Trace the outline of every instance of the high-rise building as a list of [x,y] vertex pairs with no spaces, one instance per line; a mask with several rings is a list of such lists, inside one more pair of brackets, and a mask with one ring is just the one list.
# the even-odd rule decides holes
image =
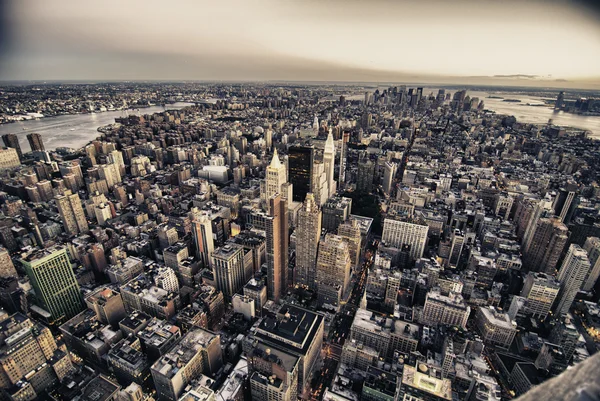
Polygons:
[[342,237],[334,234],[328,233],[325,237],[319,244],[316,269],[317,271],[317,283],[319,303],[338,307],[348,287],[350,281],[351,267],[351,261],[347,241]]
[[584,281],[590,270],[590,262],[586,253],[578,244],[571,244],[559,271],[557,279],[562,284],[557,299],[557,303],[554,309],[557,315],[562,315],[568,313],[578,291],[582,288]]
[[18,154],[16,150],[12,148],[0,148],[0,169],[6,169],[16,167],[20,165],[20,160]]
[[531,272],[526,276],[523,287],[520,295],[528,300],[524,308],[524,312],[543,319],[546,317],[552,306],[558,294],[560,288],[560,284],[555,277],[542,273]]
[[439,291],[433,290],[427,293],[425,304],[422,312],[421,319],[423,323],[436,325],[437,324],[442,324],[462,327],[466,329],[466,324],[471,311],[470,307],[466,304],[461,294],[451,292],[448,296],[442,295]]
[[312,193],[308,193],[305,200],[302,208],[298,213],[298,225],[296,231],[296,255],[295,274],[297,283],[308,287],[316,291],[317,285],[316,262],[317,258],[318,246],[321,233],[321,211],[316,204]]
[[151,367],[151,372],[159,399],[163,400],[176,401],[188,384],[195,378],[199,378],[202,373],[215,374],[221,367],[223,363],[220,342],[220,336],[200,328],[188,332],[167,354],[160,357]]
[[350,134],[349,132],[344,132],[342,136],[342,140],[340,157],[339,178],[339,187],[343,190],[345,185],[346,167],[346,155]]
[[573,318],[569,313],[560,317],[556,322],[550,333],[549,340],[553,343],[561,346],[565,355],[566,360],[570,361],[574,353],[576,347],[579,340],[580,334],[579,332],[573,323]]
[[339,225],[347,221],[350,217],[352,206],[352,199],[338,196],[334,196],[327,201],[321,208],[323,221],[322,222],[322,228],[329,232],[336,233],[338,230]]
[[505,348],[509,348],[512,343],[517,332],[517,325],[507,314],[499,311],[493,307],[480,307],[477,313],[476,320],[476,324],[484,342],[484,343],[499,346]]
[[269,214],[265,220],[267,239],[266,249],[267,269],[267,280],[268,296],[270,300],[278,301],[287,288],[288,280],[288,255],[289,237],[287,201],[277,194],[269,199]]
[[289,181],[292,185],[293,196],[292,199],[295,202],[304,202],[307,193],[311,192],[311,181],[314,158],[314,150],[313,146],[291,146],[288,151],[288,175]]
[[570,182],[564,187],[560,188],[552,206],[554,210],[554,215],[559,216],[561,221],[567,223],[570,217],[572,208],[575,205],[573,201],[574,201],[577,193],[577,184]]
[[362,237],[359,222],[353,219],[349,219],[348,221],[338,226],[338,235],[345,239],[348,243],[349,253],[352,267],[356,269],[359,267],[360,260],[361,246]]
[[389,196],[391,194],[393,187],[394,178],[396,171],[397,166],[395,163],[387,162],[383,165],[384,172],[382,185],[384,193]]
[[323,205],[329,198],[329,192],[326,174],[324,170],[325,167],[323,163],[319,161],[315,161],[312,168],[311,189],[311,193],[313,194],[316,204],[319,206]]
[[[540,200],[533,204],[533,209],[528,213],[529,219],[528,217],[527,222],[522,238],[522,246],[523,254],[527,253],[533,241],[534,234],[537,228],[538,223],[539,219],[547,215],[552,209],[552,200],[548,197]],[[522,220],[524,223],[525,219]]]
[[13,134],[5,134],[1,136],[6,147],[15,149],[19,158],[19,160],[22,160],[23,156],[22,152],[17,135]]
[[442,377],[442,371],[430,368],[425,364],[419,364],[418,362],[416,366],[405,364],[403,368],[402,381],[400,386],[398,399],[406,401],[418,400],[435,401],[450,401],[453,399],[452,392],[452,380]]
[[531,235],[531,241],[526,249],[523,249],[523,261],[525,266],[535,271],[541,271],[538,269],[543,269],[543,273],[554,274],[560,257],[568,239],[568,229],[565,224],[561,222],[559,218],[555,217],[542,217],[537,220],[537,224]]
[[19,276],[15,268],[9,253],[5,248],[0,247],[0,278],[17,277]]
[[282,349],[271,348],[261,342],[257,342],[256,346],[251,350],[247,358],[249,365],[249,378],[252,401],[269,401],[273,400],[282,401],[297,401],[298,387],[299,364],[300,358]]
[[160,266],[157,270],[154,277],[154,281],[156,286],[165,290],[169,292],[178,293],[180,288],[176,273],[172,268],[164,266]]
[[589,274],[587,276],[582,289],[585,291],[590,291],[594,287],[600,276],[600,238],[596,237],[590,237],[586,239],[584,244],[583,249],[587,252],[591,267]]
[[359,162],[357,179],[356,190],[360,192],[369,193],[373,190],[373,184],[375,169],[375,165],[372,161],[367,158],[366,160],[364,159]]
[[34,288],[38,305],[50,314],[53,322],[64,322],[81,312],[83,306],[81,293],[65,247],[53,246],[40,250],[36,250],[23,257],[20,261]]
[[425,223],[403,221],[393,218],[385,218],[383,228],[382,241],[385,245],[399,249],[408,248],[408,255],[411,260],[416,260],[422,258],[427,241],[428,227]]
[[212,230],[212,222],[207,213],[198,213],[193,216],[192,221],[192,234],[195,245],[197,259],[203,263],[204,267],[210,267],[210,259],[211,255],[214,250],[214,242]]
[[214,278],[218,289],[223,292],[224,296],[229,300],[235,294],[240,292],[246,282],[245,275],[244,256],[245,252],[243,246],[233,243],[228,243],[223,246],[215,250],[212,255],[212,266]]
[[326,142],[323,154],[323,161],[327,182],[328,192],[329,190],[328,198],[334,195],[336,191],[336,182],[334,181],[335,161],[335,155],[336,151],[332,133],[330,129],[328,135]]
[[272,160],[270,164],[266,169],[265,175],[265,179],[261,184],[261,198],[266,205],[272,197],[277,194],[287,198],[283,187],[287,182],[287,174],[285,165],[280,162],[277,151],[275,148]]
[[253,349],[263,344],[269,348],[280,350],[299,358],[298,375],[298,394],[301,394],[308,385],[320,359],[323,341],[324,323],[324,318],[321,314],[304,309],[294,305],[283,305],[277,313],[266,316],[251,331],[246,337],[243,345],[244,351],[249,358],[253,353]]
[[81,233],[85,233],[89,231],[88,223],[85,216],[81,201],[78,194],[72,194],[71,191],[65,191],[64,195],[57,195],[55,198],[56,204],[66,233],[70,236],[74,236]]
[[27,139],[33,152],[41,152],[45,151],[45,148],[42,139],[41,135],[36,133],[29,133],[31,134],[27,134]]

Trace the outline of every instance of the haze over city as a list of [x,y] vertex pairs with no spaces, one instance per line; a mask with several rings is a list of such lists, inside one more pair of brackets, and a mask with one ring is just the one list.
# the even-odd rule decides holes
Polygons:
[[159,0],[93,1],[58,0],[53,2],[27,0],[4,2],[4,53],[0,61],[0,80],[221,80],[362,81],[479,84],[600,88],[600,20],[596,11],[580,2],[564,1],[434,1],[418,2],[381,0],[369,1],[281,1],[263,0],[241,1],[179,1],[167,4]]

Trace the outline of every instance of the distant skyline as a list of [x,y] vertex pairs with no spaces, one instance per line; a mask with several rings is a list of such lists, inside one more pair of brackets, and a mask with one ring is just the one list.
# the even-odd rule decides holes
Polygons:
[[135,0],[123,1],[15,0],[0,2],[4,42],[0,44],[0,80],[145,80],[308,81],[415,82],[426,84],[499,85],[600,89],[600,16],[596,10],[575,1],[518,1],[464,0],[455,2],[431,1],[410,2],[398,0],[311,0],[181,1]]

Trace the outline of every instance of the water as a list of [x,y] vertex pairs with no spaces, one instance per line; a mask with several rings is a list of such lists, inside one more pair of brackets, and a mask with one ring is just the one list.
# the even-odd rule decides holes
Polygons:
[[[512,115],[520,122],[540,124],[546,124],[551,118],[555,125],[570,127],[591,131],[594,138],[600,139],[600,116],[587,116],[562,112],[563,111],[554,111],[552,107],[545,106],[543,99],[538,97],[519,95],[515,95],[508,93],[492,93],[468,91],[467,94],[472,97],[479,97],[479,99],[484,101],[485,108],[500,114]],[[500,96],[506,99],[517,99],[522,101],[520,103],[514,102],[504,102],[503,99],[488,98],[489,95],[496,96]],[[538,104],[543,106],[534,106],[527,104]]]
[[96,128],[114,123],[116,118],[131,114],[149,114],[171,110],[176,110],[192,104],[190,103],[178,102],[173,104],[169,104],[165,107],[155,106],[145,108],[105,112],[90,114],[66,115],[54,117],[46,117],[36,120],[29,120],[0,125],[0,136],[11,132],[18,136],[21,147],[24,152],[30,151],[30,146],[25,136],[29,133],[39,133],[42,137],[46,149],[50,150],[60,147],[81,148],[102,134]]

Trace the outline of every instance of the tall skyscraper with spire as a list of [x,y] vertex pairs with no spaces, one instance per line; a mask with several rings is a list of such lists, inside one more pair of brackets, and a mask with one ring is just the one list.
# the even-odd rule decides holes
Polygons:
[[317,286],[316,279],[316,261],[319,241],[321,233],[321,211],[316,203],[312,193],[308,193],[301,210],[298,213],[298,226],[296,232],[296,261],[295,272],[297,283],[308,287],[316,291]]
[[277,151],[275,148],[272,160],[270,164],[266,169],[265,179],[261,185],[261,198],[266,205],[275,194],[280,194],[287,199],[286,189],[283,184],[287,184],[287,174],[285,165],[280,162]]
[[329,196],[333,196],[336,191],[336,183],[334,180],[335,158],[335,146],[332,133],[330,128],[327,138],[323,155],[323,161],[328,184]]

